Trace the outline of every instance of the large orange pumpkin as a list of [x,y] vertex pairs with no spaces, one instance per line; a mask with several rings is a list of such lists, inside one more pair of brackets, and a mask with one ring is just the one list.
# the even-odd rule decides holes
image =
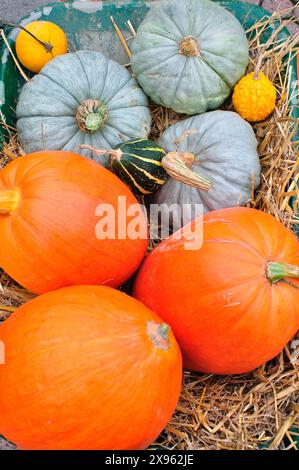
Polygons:
[[182,374],[182,362],[179,348],[169,327],[141,303],[123,293],[107,287],[75,286],[47,293],[22,306],[6,321],[0,326],[0,340],[5,346],[5,364],[0,366],[0,433],[23,449],[143,449],[153,441],[166,425],[174,410],[180,393]]
[[[0,266],[19,283],[35,293],[41,293],[61,287],[82,284],[106,284],[113,287],[119,286],[133,274],[143,258],[147,247],[147,225],[141,209],[132,193],[116,176],[102,166],[75,153],[61,151],[36,153],[16,159],[4,168],[0,173]],[[105,220],[105,205],[115,211],[115,231],[111,230],[111,223],[106,235],[103,230],[97,230],[98,224]],[[128,226],[136,222],[138,227],[131,236],[127,231]],[[131,215],[126,218],[125,212],[132,204],[135,208]],[[123,225],[116,223],[120,214]],[[120,199],[123,207],[120,212],[118,203]]]
[[253,209],[243,208],[232,208],[207,213],[203,218],[203,243],[202,248],[191,250],[192,233],[201,232],[201,218],[182,229],[183,236],[178,240],[179,233],[162,242],[146,259],[137,278],[135,286],[135,296],[170,324],[181,347],[185,366],[190,369],[221,374],[243,373],[251,370],[277,355],[296,332],[299,326],[299,244],[295,236],[271,216]]

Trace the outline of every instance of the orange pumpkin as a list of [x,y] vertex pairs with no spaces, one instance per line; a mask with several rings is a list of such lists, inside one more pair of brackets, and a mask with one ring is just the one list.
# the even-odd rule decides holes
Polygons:
[[5,364],[0,367],[0,433],[22,449],[71,449],[144,449],[155,439],[166,425],[174,410],[180,393],[182,374],[182,364],[180,350],[169,327],[141,303],[123,293],[107,287],[75,286],[45,294],[22,306],[6,321],[0,326],[0,339],[5,345]]
[[181,238],[177,240],[179,233],[162,242],[146,259],[138,275],[135,286],[135,296],[170,324],[181,347],[185,366],[192,369],[209,373],[228,374],[248,372],[278,354],[299,328],[299,264],[298,260],[299,244],[295,236],[271,216],[256,210],[247,208],[232,208],[206,213],[203,218],[203,243],[200,249],[188,249],[188,240],[192,240],[192,233],[200,233],[202,220],[198,219],[182,229]]
[[[118,287],[133,274],[143,259],[147,246],[147,224],[141,209],[132,193],[116,176],[102,166],[75,153],[61,151],[36,153],[15,159],[0,172],[0,266],[16,281],[35,293],[41,293],[61,287],[82,284],[106,284],[112,287]],[[107,204],[115,213],[115,231],[111,230],[106,234],[97,227],[105,217],[103,204]],[[128,233],[129,224],[133,224],[139,222],[140,230],[134,231],[133,235],[141,238],[135,238]],[[126,218],[123,212],[133,205],[139,214],[136,219],[134,213]],[[123,207],[122,214],[118,208],[120,196]],[[122,225],[118,226],[118,216],[122,217]]]
[[67,53],[67,37],[63,30],[57,25],[51,22],[45,21],[35,21],[26,25],[24,29],[21,30],[16,39],[16,51],[19,61],[27,68],[31,71],[37,73],[43,68],[43,66],[55,57]]

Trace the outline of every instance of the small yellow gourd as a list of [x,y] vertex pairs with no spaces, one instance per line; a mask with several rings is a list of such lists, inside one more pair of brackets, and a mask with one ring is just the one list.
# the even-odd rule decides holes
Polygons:
[[17,56],[22,65],[31,71],[37,73],[42,69],[44,65],[57,56],[67,52],[67,38],[65,32],[57,25],[51,22],[45,21],[35,21],[30,23],[23,28],[18,35],[16,41],[16,50]]
[[259,121],[267,118],[273,111],[275,107],[276,97],[276,90],[273,84],[262,71],[255,71],[244,76],[235,87],[234,90],[232,99],[235,110],[246,120],[252,122]]

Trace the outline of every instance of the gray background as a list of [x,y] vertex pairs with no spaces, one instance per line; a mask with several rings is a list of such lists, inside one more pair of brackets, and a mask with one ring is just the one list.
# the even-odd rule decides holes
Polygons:
[[33,9],[41,5],[45,4],[50,3],[50,0],[0,0],[0,16],[5,19],[15,21],[26,15],[28,13]]

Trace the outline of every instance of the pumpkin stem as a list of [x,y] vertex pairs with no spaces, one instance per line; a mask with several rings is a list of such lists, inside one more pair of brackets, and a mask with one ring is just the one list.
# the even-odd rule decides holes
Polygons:
[[50,43],[46,43],[41,40],[38,38],[26,28],[18,24],[4,20],[3,18],[0,18],[0,23],[4,24],[5,26],[9,26],[14,28],[18,28],[24,31],[34,39],[40,44],[44,47],[47,53],[51,53],[53,51],[53,47]]
[[111,160],[120,160],[123,153],[120,149],[113,150],[103,149],[98,149],[92,146],[84,144],[80,144],[78,148],[81,149],[85,149],[90,150],[95,153],[101,155],[107,155],[107,154],[111,156]]
[[171,330],[170,326],[168,324],[164,323],[158,326],[158,332],[164,340],[168,340],[168,335]]
[[83,101],[77,110],[76,119],[79,127],[81,131],[88,132],[94,132],[98,130],[104,123],[108,117],[108,113],[107,106],[103,103],[97,100],[89,99],[84,101]]
[[170,176],[180,182],[191,186],[204,191],[208,191],[212,186],[212,182],[208,178],[204,177],[197,173],[191,170],[191,168],[195,158],[194,154],[189,152],[170,152],[163,158],[161,163],[163,167]]
[[20,193],[18,190],[14,189],[15,190],[0,190],[0,215],[8,215],[17,209],[18,206],[20,201]]
[[277,282],[286,278],[290,277],[299,279],[299,266],[294,265],[285,263],[275,262],[269,262],[267,266],[267,272],[266,270],[267,277],[271,283],[276,282]]
[[190,35],[183,38],[179,43],[179,53],[188,57],[193,57],[200,56],[200,49],[198,40],[194,37]]
[[170,346],[169,337],[169,333],[171,330],[170,326],[166,323],[160,324],[153,321],[149,321],[147,324],[147,332],[154,345],[159,349],[168,350]]

